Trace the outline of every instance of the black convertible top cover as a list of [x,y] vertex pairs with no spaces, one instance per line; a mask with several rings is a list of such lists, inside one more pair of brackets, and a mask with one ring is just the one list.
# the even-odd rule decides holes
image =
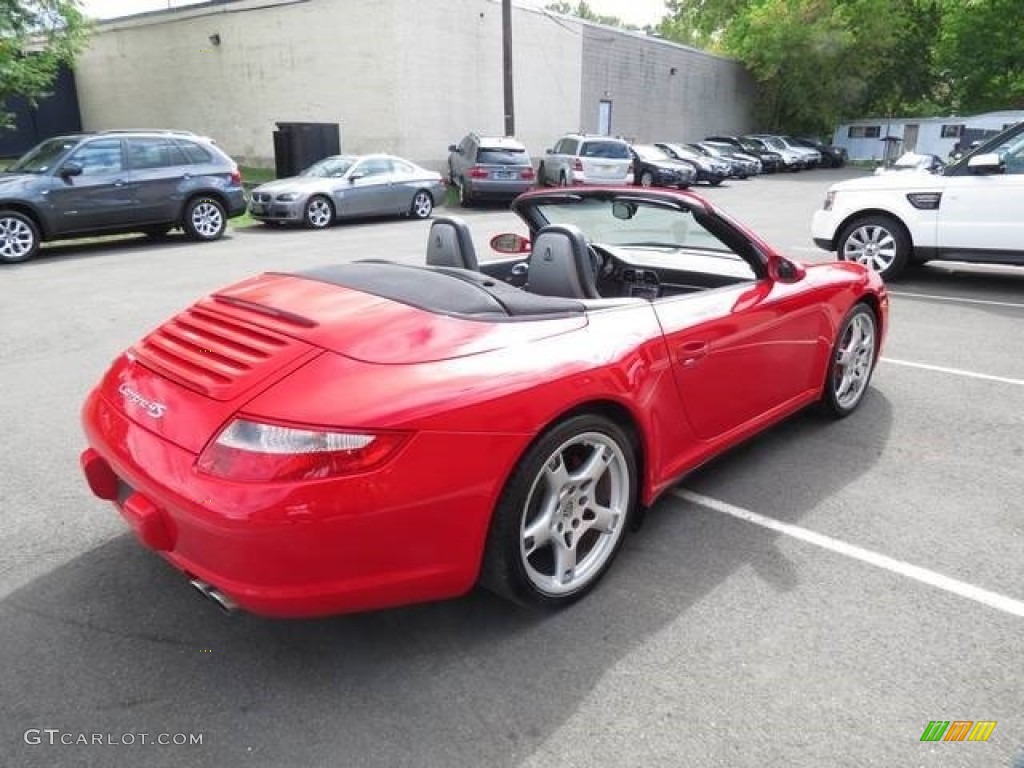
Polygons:
[[434,313],[488,321],[546,319],[553,317],[583,314],[586,309],[581,300],[535,295],[479,272],[457,268],[411,265],[382,261],[359,261],[350,263],[318,267],[285,274],[336,285],[368,293]]

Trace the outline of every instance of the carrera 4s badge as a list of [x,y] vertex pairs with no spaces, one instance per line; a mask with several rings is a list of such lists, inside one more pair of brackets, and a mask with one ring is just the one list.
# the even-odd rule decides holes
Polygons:
[[146,398],[131,388],[126,384],[122,383],[118,390],[126,402],[143,409],[151,417],[157,419],[161,418],[167,410],[167,405]]

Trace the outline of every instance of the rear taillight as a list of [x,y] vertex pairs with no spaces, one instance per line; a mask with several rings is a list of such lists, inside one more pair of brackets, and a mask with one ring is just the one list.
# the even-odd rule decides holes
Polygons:
[[384,463],[397,453],[409,437],[408,433],[392,432],[339,431],[310,427],[284,426],[240,418],[233,420],[204,450],[197,461],[197,468],[204,473],[237,481],[290,481],[315,480],[368,471]]
[[581,158],[575,158],[574,163],[574,170],[578,172],[583,172],[584,170],[583,164]]
[[231,173],[230,180],[232,184],[241,185],[242,183],[242,175],[240,169],[236,166]]
[[536,176],[535,172],[531,167],[526,169],[522,170],[520,175],[522,180],[534,180]]
[[472,178],[480,179],[482,178],[486,178],[489,176],[489,172],[487,169],[479,167],[474,167],[469,170],[468,175]]

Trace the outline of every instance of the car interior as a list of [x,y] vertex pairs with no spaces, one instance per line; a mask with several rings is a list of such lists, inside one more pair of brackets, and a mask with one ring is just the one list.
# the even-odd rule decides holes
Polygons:
[[[456,217],[438,217],[432,224],[428,238],[426,263],[428,267],[467,270],[513,285],[531,294],[581,300],[590,308],[622,304],[624,299],[651,300],[755,281],[759,276],[748,263],[732,253],[691,248],[684,249],[655,242],[622,246],[591,242],[578,227],[571,224],[548,224],[540,229],[529,245],[529,252],[513,258],[479,262],[469,227],[465,221]],[[678,241],[686,242],[686,219],[680,218],[674,233]]]

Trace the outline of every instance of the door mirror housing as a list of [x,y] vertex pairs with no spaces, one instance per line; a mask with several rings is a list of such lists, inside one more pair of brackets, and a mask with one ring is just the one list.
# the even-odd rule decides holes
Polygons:
[[60,177],[65,179],[81,175],[83,172],[83,166],[79,163],[72,161],[70,161],[65,163],[60,167],[59,172]]
[[775,279],[780,282],[787,283],[793,283],[802,279],[805,275],[805,270],[801,265],[784,258],[779,258],[775,263]]
[[362,172],[354,172],[349,177],[349,183],[353,183],[365,177],[365,174]]
[[967,166],[971,173],[980,174],[991,174],[1002,173],[1004,170],[1004,165],[1002,160],[998,154],[994,153],[985,153],[969,158]]
[[531,249],[531,245],[530,240],[520,235],[512,233],[505,233],[494,236],[489,243],[491,248],[498,253],[511,254],[518,254],[529,253]]
[[452,144],[448,146],[448,151],[452,153],[457,153],[459,152],[458,147],[454,144]]

